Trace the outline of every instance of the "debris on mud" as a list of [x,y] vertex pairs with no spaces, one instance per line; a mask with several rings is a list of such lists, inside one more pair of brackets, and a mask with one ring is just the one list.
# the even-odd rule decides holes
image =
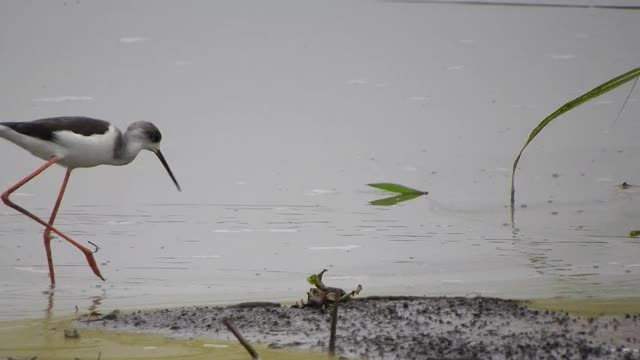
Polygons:
[[75,339],[81,338],[77,330],[75,329],[65,329],[64,332],[64,338]]
[[293,305],[292,308],[305,308],[309,307],[322,309],[324,311],[328,305],[338,300],[341,302],[349,300],[352,297],[360,293],[363,289],[361,285],[359,284],[356,289],[352,290],[350,293],[346,293],[343,289],[334,287],[329,287],[324,284],[322,280],[324,273],[328,271],[327,269],[323,269],[320,273],[311,275],[306,279],[310,284],[315,286],[315,288],[311,288],[307,293],[307,302],[305,303],[303,299]]

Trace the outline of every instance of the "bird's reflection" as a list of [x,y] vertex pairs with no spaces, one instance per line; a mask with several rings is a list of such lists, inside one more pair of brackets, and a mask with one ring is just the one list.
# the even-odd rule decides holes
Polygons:
[[90,298],[91,300],[91,304],[88,308],[89,313],[89,317],[96,316],[100,316],[100,312],[99,311],[102,304],[102,300],[104,300],[105,296],[105,290],[103,290],[103,295],[99,296],[94,296]]
[[53,316],[53,311],[55,303],[55,285],[49,285],[48,290],[42,291],[44,292],[42,293],[47,295],[47,307],[46,307],[44,315],[45,315],[45,319],[50,320]]
[[[47,289],[42,292],[46,297],[46,307],[44,311],[45,324],[50,322],[48,321],[55,317],[55,295],[56,297],[55,285],[50,285]],[[90,315],[98,314],[101,308],[103,300],[107,297],[106,290],[102,289],[102,295],[92,296],[87,299],[90,300],[90,305],[86,308]],[[75,305],[74,313],[76,316],[80,315],[80,311],[85,307],[83,306]],[[68,313],[67,311],[63,311],[64,313]]]

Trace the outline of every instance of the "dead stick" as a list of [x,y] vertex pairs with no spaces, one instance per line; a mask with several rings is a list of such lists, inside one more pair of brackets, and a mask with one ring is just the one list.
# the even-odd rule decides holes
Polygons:
[[344,302],[348,300],[352,297],[358,294],[362,291],[363,287],[359,284],[357,288],[351,291],[351,292],[344,295],[339,299],[339,302]]
[[100,248],[98,247],[99,246],[90,241],[87,242],[95,247],[95,251],[94,249],[93,253],[97,253],[98,252]]
[[260,356],[245,338],[244,338],[235,325],[229,318],[223,320],[224,325],[231,331],[241,344],[251,355],[253,360],[261,360]]
[[329,355],[334,357],[335,353],[335,347],[336,333],[337,321],[338,313],[339,301],[335,301],[333,305],[333,308],[331,316],[330,338],[329,343]]

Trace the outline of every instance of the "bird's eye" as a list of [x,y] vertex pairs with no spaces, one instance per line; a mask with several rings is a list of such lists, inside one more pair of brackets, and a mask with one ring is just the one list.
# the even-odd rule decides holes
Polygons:
[[161,140],[161,136],[160,135],[156,133],[153,133],[149,135],[149,138],[151,142],[156,143],[160,141]]

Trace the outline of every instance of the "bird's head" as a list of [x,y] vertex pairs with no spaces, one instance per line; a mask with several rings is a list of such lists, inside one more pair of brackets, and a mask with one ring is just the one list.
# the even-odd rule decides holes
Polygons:
[[169,175],[179,191],[182,191],[167,162],[162,154],[160,150],[160,143],[162,139],[162,136],[158,128],[150,122],[144,121],[138,121],[129,125],[126,132],[131,141],[135,141],[140,147],[142,149],[148,150],[155,153],[167,171]]

